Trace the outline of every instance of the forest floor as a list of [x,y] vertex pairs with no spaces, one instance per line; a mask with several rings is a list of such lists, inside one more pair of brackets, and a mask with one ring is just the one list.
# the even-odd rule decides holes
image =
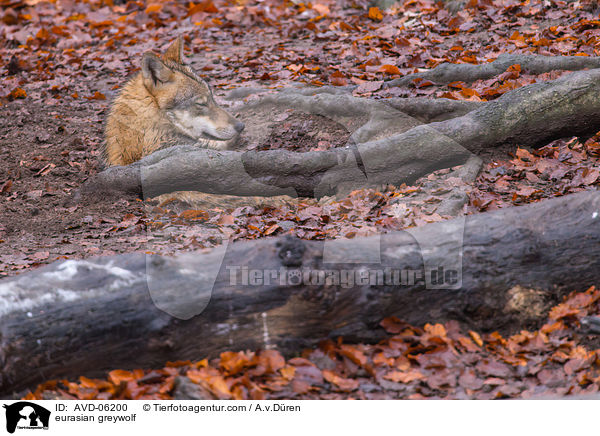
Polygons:
[[[162,51],[177,35],[185,36],[189,61],[213,86],[217,99],[227,107],[226,95],[236,88],[259,88],[271,93],[288,86],[358,85],[353,94],[367,98],[412,97],[488,101],[520,86],[556,78],[567,72],[557,71],[534,76],[513,68],[492,79],[446,85],[418,82],[409,87],[385,88],[382,82],[444,63],[485,63],[504,53],[597,56],[600,49],[600,21],[593,2],[565,2],[473,1],[455,15],[429,0],[409,1],[385,13],[357,2],[320,1],[312,4],[274,2],[223,1],[192,3],[162,2],[158,3],[95,1],[36,2],[1,0],[0,54],[0,277],[11,276],[58,260],[139,251],[171,255],[183,251],[213,248],[224,236],[237,240],[292,234],[305,239],[352,237],[408,228],[448,218],[435,212],[436,193],[427,191],[433,179],[450,184],[457,181],[443,179],[449,170],[443,170],[405,186],[357,190],[344,198],[300,199],[286,205],[185,210],[129,197],[77,202],[72,197],[84,181],[102,169],[103,127],[111,100],[128,77],[137,72],[141,56],[146,50]],[[548,323],[537,330],[504,338],[497,334],[461,333],[456,324],[411,327],[397,320],[382,320],[391,339],[375,346],[326,342],[287,361],[274,350],[223,353],[219,359],[172,363],[159,370],[113,371],[105,381],[49,382],[34,397],[127,398],[347,398],[494,398],[593,393],[600,387],[600,354],[593,336],[582,334],[578,320],[585,315],[599,314],[599,291],[592,289],[572,296],[550,313]],[[600,183],[600,146],[595,138],[563,138],[536,150],[514,146],[481,156],[485,167],[470,188],[465,214],[515,206],[597,187]],[[348,134],[324,117],[305,115],[279,119],[277,133],[269,138],[268,148],[286,147],[299,152],[344,145]],[[331,132],[329,139],[306,133]]]

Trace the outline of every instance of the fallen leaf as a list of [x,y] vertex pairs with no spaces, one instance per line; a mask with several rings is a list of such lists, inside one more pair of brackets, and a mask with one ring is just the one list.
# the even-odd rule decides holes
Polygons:
[[200,220],[204,221],[209,219],[209,215],[206,211],[202,210],[196,210],[188,209],[190,210],[185,210],[179,215],[181,219],[192,220]]
[[420,371],[416,370],[410,370],[405,372],[403,371],[392,371],[387,373],[382,377],[388,380],[399,383],[409,383],[416,380],[423,380],[426,378]]
[[106,100],[106,96],[98,91],[96,91],[92,96],[88,97],[86,97],[86,99],[91,100]]
[[317,3],[312,5],[312,8],[320,14],[318,15],[324,16],[329,14],[331,12],[330,11],[329,7],[323,4],[322,4]]
[[377,7],[370,7],[368,13],[368,17],[373,20],[376,21],[380,21],[383,19],[383,15],[379,8]]
[[12,186],[12,180],[7,180],[0,188],[0,193],[7,193],[11,190]]
[[325,380],[332,384],[336,385],[341,391],[349,392],[357,389],[360,383],[356,380],[342,377],[329,370],[323,370],[322,373]]
[[398,67],[393,65],[385,64],[380,66],[379,71],[387,74],[394,75],[401,74],[401,73]]
[[8,94],[9,99],[24,99],[27,95],[26,91],[21,88],[15,88]]
[[383,85],[383,81],[372,81],[370,82],[364,82],[359,85],[354,91],[354,93],[359,94],[371,93],[376,91],[380,89]]

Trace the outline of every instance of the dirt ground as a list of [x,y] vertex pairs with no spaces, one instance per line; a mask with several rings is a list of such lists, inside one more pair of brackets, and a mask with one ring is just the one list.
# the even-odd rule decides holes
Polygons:
[[296,112],[291,114],[284,113],[280,120],[278,129],[273,129],[266,143],[257,146],[257,150],[282,149],[286,149],[291,151],[302,152],[312,150],[324,150],[326,149],[345,146],[348,140],[350,133],[340,124],[321,115],[305,114]]
[[112,228],[119,223],[126,214],[142,215],[142,204],[134,198],[124,198],[118,201],[83,205],[72,202],[72,196],[86,178],[98,171],[100,163],[99,156],[106,104],[84,101],[57,101],[56,105],[51,106],[27,100],[21,101],[17,100],[0,108],[0,176],[2,191],[0,217],[0,276],[16,273],[23,269],[54,261],[61,258],[112,254],[127,251],[129,247]]

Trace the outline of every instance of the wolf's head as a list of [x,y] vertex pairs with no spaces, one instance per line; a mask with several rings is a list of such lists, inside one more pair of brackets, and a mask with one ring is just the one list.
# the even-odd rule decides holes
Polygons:
[[178,131],[213,148],[222,149],[228,148],[228,144],[244,129],[244,124],[229,114],[215,102],[209,85],[202,79],[187,65],[183,63],[183,40],[179,37],[161,57],[149,52],[144,54],[142,61],[142,76],[144,85],[155,101],[159,108]]

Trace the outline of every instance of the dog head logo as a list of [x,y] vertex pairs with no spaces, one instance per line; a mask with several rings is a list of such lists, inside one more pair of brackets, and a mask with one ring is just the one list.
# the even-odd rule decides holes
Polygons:
[[50,416],[50,411],[39,405],[25,401],[21,401],[8,405],[4,405],[6,416],[6,428],[9,433],[14,433],[17,428],[22,429],[48,429]]

